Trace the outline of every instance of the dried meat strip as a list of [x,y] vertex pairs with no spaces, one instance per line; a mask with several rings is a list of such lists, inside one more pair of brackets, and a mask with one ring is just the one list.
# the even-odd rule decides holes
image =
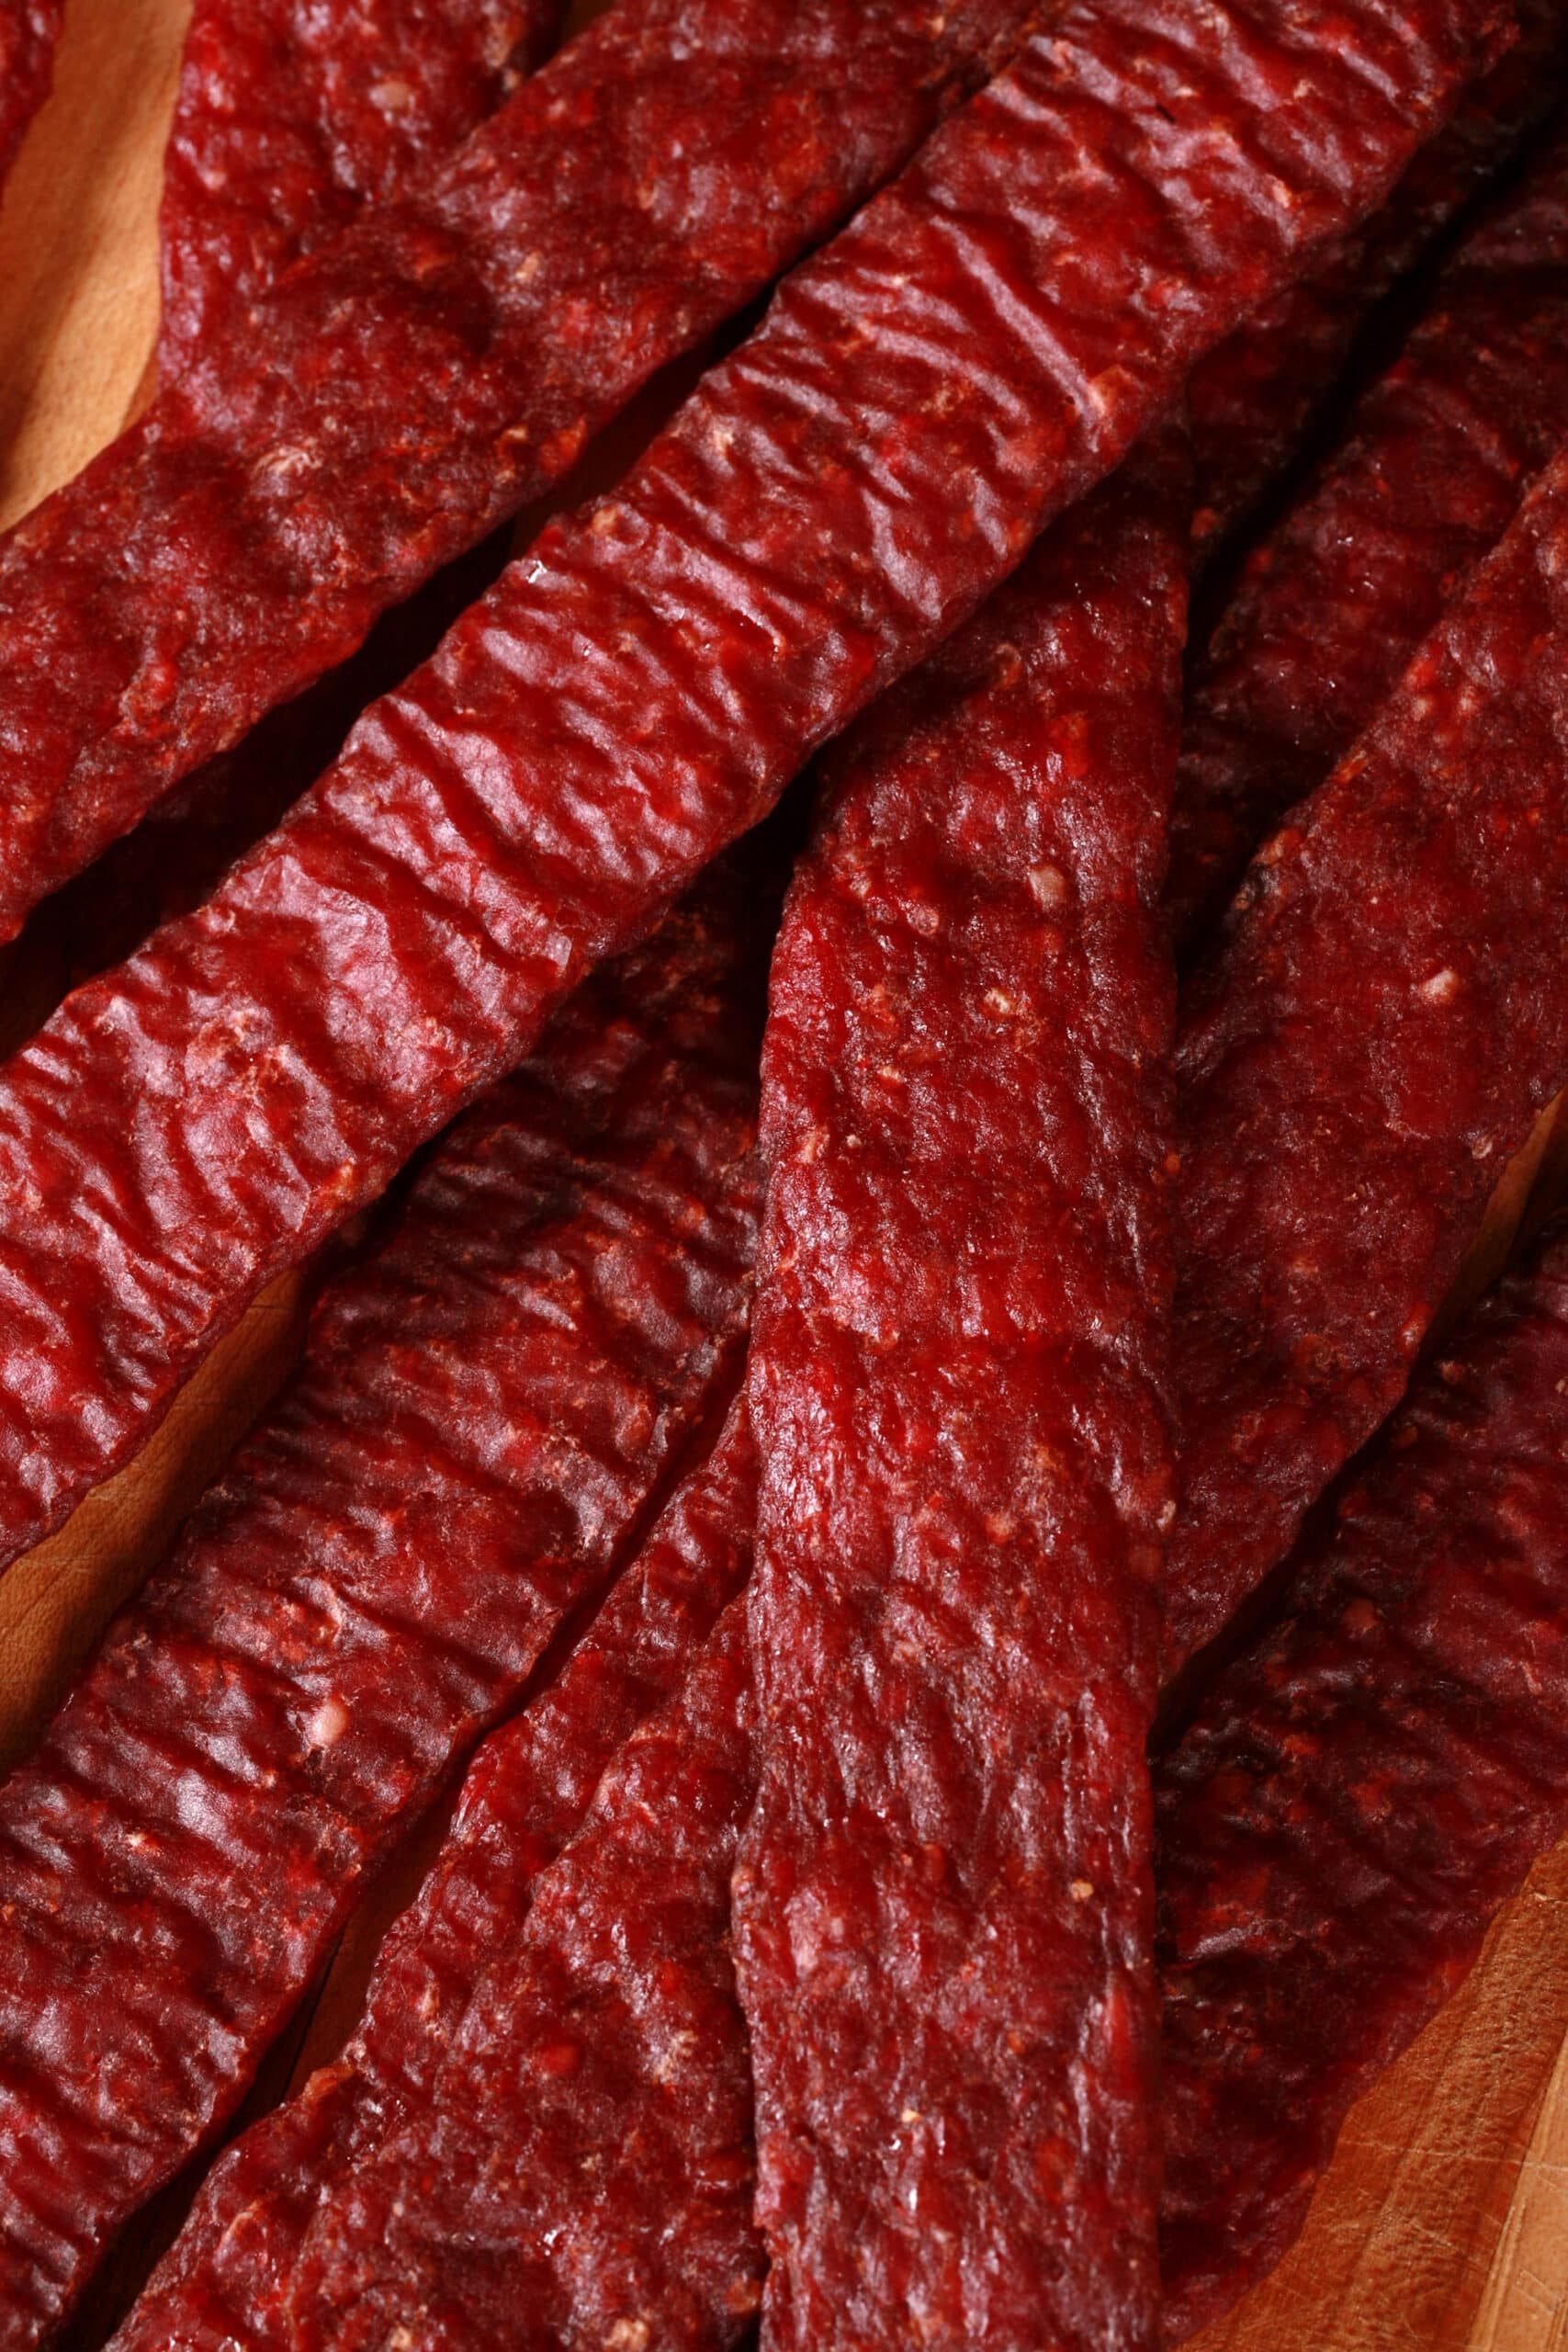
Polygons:
[[1168,895],[1174,933],[1183,945],[1200,936],[1227,901],[1253,848],[1327,774],[1373,717],[1462,580],[1507,527],[1528,482],[1568,435],[1568,130],[1559,129],[1523,183],[1458,246],[1396,365],[1357,402],[1344,440],[1325,468],[1253,556],[1213,642],[1190,682]]
[[49,93],[63,9],[63,0],[4,0],[0,7],[0,186],[7,176],[28,125]]
[[1568,1826],[1568,1232],[1559,1224],[1527,1270],[1510,1276],[1426,1370],[1325,1534],[1310,1541],[1268,1626],[1214,1679],[1179,1744],[1156,1766],[1167,2106],[1164,2247],[1168,2340],[1179,2341],[1216,2317],[1278,2260],[1295,2235],[1348,2108],[1446,1999],[1472,1962],[1489,1919]]
[[[443,2063],[490,1960],[515,1943],[539,1875],[578,1830],[615,1748],[672,1693],[750,1570],[755,1508],[755,1460],[743,1407],[738,1405],[709,1461],[689,1476],[554,1685],[480,1747],[468,1772],[456,1822],[417,1900],[385,1939],[357,2030],[340,2059],[314,2073],[299,2096],[254,2126],[213,2167],[182,2233],[115,2341],[115,2352],[213,2352],[238,2340],[254,2352],[297,2352],[312,2296],[302,2256],[312,2222],[354,2178],[365,2195],[377,2150],[429,2109]],[[737,2268],[749,2277],[759,2259],[748,2232],[738,2232]]]
[[755,1070],[769,897],[721,870],[653,942],[569,1007],[536,1059],[479,1104],[420,1174],[387,1240],[322,1297],[303,1368],[199,1510],[170,1564],[121,1616],[41,1746],[0,1790],[0,2346],[34,2345],[71,2303],[112,2231],[231,2112],[266,2044],[321,1962],[364,1876],[479,1731],[513,1702],[566,1612],[604,1585],[694,1439],[738,1383],[761,1183],[754,1159]]
[[1387,206],[1333,248],[1325,262],[1258,313],[1193,371],[1188,392],[1196,475],[1195,547],[1200,560],[1247,516],[1298,448],[1315,410],[1340,377],[1363,322],[1423,254],[1439,230],[1499,174],[1532,125],[1543,122],[1568,79],[1568,16],[1560,0],[1525,0],[1519,41],[1467,96],[1449,123],[1416,158]]
[[194,918],[164,930],[140,956],[77,993],[0,1075],[0,1559],[39,1535],[148,1433],[181,1381],[264,1283],[378,1191],[417,1143],[524,1051],[590,962],[626,944],[712,854],[764,812],[812,750],[956,626],[1018,561],[1044,521],[1107,471],[1173,398],[1192,361],[1385,188],[1494,39],[1490,0],[1318,0],[1247,14],[1149,0],[1077,0],[777,299],[761,330],[714,372],[614,497],[547,529],[401,691],[372,707],[334,768]]
[[228,0],[197,0],[186,42],[159,220],[163,306],[157,356],[163,376],[176,373],[292,263],[344,229],[366,201],[395,198],[431,160],[443,158],[502,105],[555,45],[566,10],[565,0],[252,0],[240,11]]
[[1258,854],[1214,957],[1188,989],[1177,1046],[1183,1140],[1177,1216],[1179,1282],[1175,1367],[1183,1429],[1183,1500],[1169,1551],[1167,1644],[1173,1663],[1207,1640],[1293,1542],[1304,1510],[1396,1403],[1497,1177],[1540,1110],[1568,1080],[1568,981],[1559,941],[1568,862],[1568,447],[1534,486],[1504,538],[1419,652],[1378,719],[1332,776]]
[[[8,682],[0,729],[8,786],[0,808],[0,937],[203,761],[233,744],[258,718],[352,653],[377,616],[562,476],[585,442],[659,367],[734,312],[898,164],[1021,24],[1029,0],[966,0],[942,14],[915,0],[621,0],[418,185],[368,209],[217,334],[127,434],[0,543],[0,662]],[[1439,13],[1459,0],[1411,0]]]
[[759,2213],[770,2250],[764,2345],[1152,2346],[1157,2340],[1156,2043],[1146,1746],[1157,1679],[1156,1587],[1175,1494],[1165,1382],[1172,1276],[1166,1208],[1175,987],[1158,911],[1178,741],[1188,552],[1186,445],[1172,438],[1140,455],[1048,534],[1012,582],[831,761],[818,839],[792,884],[773,963],[763,1062],[762,1138],[770,1171],[747,1387],[762,1472],[750,1621],[761,1715],[761,1786],[736,1869],[737,1958],[758,2087]]

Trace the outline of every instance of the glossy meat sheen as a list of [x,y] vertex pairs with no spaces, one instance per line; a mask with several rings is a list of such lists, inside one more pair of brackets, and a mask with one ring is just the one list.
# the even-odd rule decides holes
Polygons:
[[1196,476],[1195,546],[1199,560],[1246,517],[1298,448],[1314,411],[1339,379],[1362,323],[1447,223],[1499,173],[1531,126],[1543,120],[1568,82],[1568,11],[1560,0],[1523,0],[1520,40],[1464,98],[1449,122],[1415,159],[1385,208],[1334,246],[1319,266],[1265,307],[1193,371],[1188,392]]
[[1178,1206],[1177,1388],[1183,1425],[1183,1498],[1168,1568],[1167,1637],[1171,1664],[1205,1641],[1292,1544],[1306,1508],[1396,1402],[1496,1179],[1541,1107],[1568,1081],[1568,976],[1560,938],[1568,860],[1568,449],[1532,489],[1510,530],[1418,654],[1376,722],[1332,776],[1258,854],[1215,957],[1189,992],[1178,1042],[1184,1148]]
[[1510,1277],[1424,1374],[1324,1539],[1311,1544],[1269,1624],[1206,1691],[1194,1724],[1157,1770],[1168,2152],[1163,2237],[1171,2342],[1218,2317],[1291,2244],[1349,2105],[1413,2038],[1470,1968],[1490,1918],[1568,1826],[1568,1237],[1560,1227],[1529,1271]]
[[1168,902],[1179,944],[1198,938],[1228,899],[1253,848],[1326,775],[1374,714],[1464,578],[1512,520],[1526,484],[1568,435],[1568,133],[1559,131],[1523,183],[1458,246],[1396,365],[1357,402],[1342,446],[1252,558],[1213,646],[1190,683]]
[[526,1917],[536,1879],[579,1828],[612,1753],[675,1688],[750,1568],[755,1503],[754,1458],[743,1408],[736,1408],[711,1458],[685,1480],[640,1554],[547,1692],[481,1747],[469,1771],[453,1827],[417,1901],[390,1931],[380,1951],[361,2023],[340,2061],[317,2072],[298,2097],[254,2126],[215,2165],[180,2236],[115,2340],[115,2352],[216,2352],[238,2338],[253,2352],[282,2352],[310,2318],[299,2258],[314,2214],[330,2212],[386,2138],[427,2110],[441,2064],[490,1958],[512,1944]]
[[564,474],[586,440],[658,367],[735,311],[894,169],[1021,24],[1028,0],[964,0],[940,16],[915,0],[622,0],[446,160],[391,201],[376,205],[217,334],[132,430],[0,542],[0,744],[8,786],[0,812],[0,936],[193,769],[355,648],[375,616]]
[[324,1957],[362,1880],[477,1734],[514,1699],[565,1612],[604,1587],[694,1436],[738,1378],[759,1192],[754,1159],[754,1067],[768,910],[718,876],[697,906],[571,1007],[533,1064],[477,1107],[420,1175],[387,1240],[318,1306],[305,1365],[198,1511],[171,1563],[122,1615],[39,1748],[0,1789],[0,2346],[35,2345],[79,2290],[108,2236],[235,2107],[261,2052]]
[[726,1612],[678,1691],[617,1753],[580,1835],[536,1881],[523,1929],[484,1973],[456,2030],[429,2108],[349,2176],[315,2222],[291,2281],[288,2310],[292,2352],[371,2352],[408,2328],[415,2344],[479,2352],[549,2352],[565,2346],[685,2352],[737,2345],[754,2324],[761,2264],[750,2222],[753,2184],[751,2086],[728,1944],[729,1882],[736,1838],[753,1790],[752,1704],[743,1613],[738,1602]]
[[478,1088],[528,1050],[543,1018],[592,960],[626,944],[705,860],[765,811],[812,749],[962,620],[1019,559],[1047,515],[1103,474],[1174,394],[1194,357],[1293,270],[1319,239],[1375,202],[1492,33],[1480,0],[1281,0],[1274,31],[1166,0],[1078,1],[928,146],[901,180],[786,285],[760,332],[710,375],[614,498],[548,528],[407,685],[367,713],[336,766],[197,914],[71,1001],[0,1074],[0,1559],[39,1534],[147,1434],[180,1382],[272,1272],[300,1258]]
[[432,159],[443,159],[504,101],[557,41],[567,0],[197,0],[186,40],[165,166],[159,230],[163,302],[157,356],[161,374],[173,377],[293,262],[344,229],[366,201],[395,198]]
[[761,2330],[766,2347],[1152,2347],[1157,2341],[1156,2034],[1146,1743],[1157,1676],[1156,1589],[1175,1496],[1165,1384],[1171,1273],[1166,1210],[1174,985],[1158,912],[1177,747],[1188,547],[1185,447],[1166,440],[1063,520],[976,622],[875,714],[829,769],[818,838],[793,882],[774,956],[763,1060],[762,1135],[770,1172],[747,1385],[762,1475],[749,1621],[761,1711],[761,1783],[735,1874],[737,1958],[758,2086],[759,2215],[772,2257]]
[[7,175],[30,121],[49,93],[64,0],[0,0],[0,185]]

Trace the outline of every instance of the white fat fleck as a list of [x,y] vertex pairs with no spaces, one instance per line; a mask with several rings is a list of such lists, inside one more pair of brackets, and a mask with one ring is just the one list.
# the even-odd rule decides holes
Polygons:
[[1080,1903],[1086,1902],[1091,1898],[1096,1891],[1093,1883],[1078,1877],[1071,1882],[1069,1890],[1074,1901]]
[[317,1707],[305,1726],[307,1738],[312,1748],[326,1748],[335,1744],[350,1727],[352,1719],[349,1709],[336,1694],[329,1694]]
[[1445,1003],[1452,1000],[1459,990],[1460,981],[1458,973],[1451,967],[1445,967],[1418,984],[1418,993],[1425,1001],[1435,1003]]
[[1029,869],[1029,885],[1033,897],[1042,907],[1055,907],[1065,903],[1068,893],[1067,878],[1059,868],[1050,864],[1043,864]]

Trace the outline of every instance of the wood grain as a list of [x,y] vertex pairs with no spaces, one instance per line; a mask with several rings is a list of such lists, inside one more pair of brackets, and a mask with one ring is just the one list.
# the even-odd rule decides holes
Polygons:
[[[1482,1961],[1462,1991],[1353,2116],[1293,2255],[1233,2317],[1201,2341],[1210,2352],[1568,2352],[1568,1845],[1542,1861],[1523,1894],[1496,1923]],[[35,124],[0,210],[0,522],[25,511],[117,431],[141,393],[156,319],[155,216],[162,152],[188,0],[70,0],[55,94]],[[64,1529],[0,1579],[0,1768],[30,1741],[106,1617],[160,1555],[178,1519],[298,1353],[305,1283],[297,1276],[270,1292],[188,1388],[138,1462],[86,1501]],[[1568,1196],[1568,1133],[1549,1115],[1503,1187],[1476,1268],[1492,1270],[1525,1205]],[[305,2048],[319,2062],[348,2029],[379,1922],[413,1883],[406,1860],[357,1923]]]

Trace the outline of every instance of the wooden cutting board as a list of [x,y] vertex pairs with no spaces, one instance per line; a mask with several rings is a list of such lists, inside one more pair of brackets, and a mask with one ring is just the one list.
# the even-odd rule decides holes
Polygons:
[[[1464,1990],[1353,2115],[1298,2246],[1272,2279],[1202,2345],[1213,2352],[1568,2352],[1568,1844],[1545,1860],[1497,1925]],[[116,433],[144,393],[156,317],[155,219],[162,156],[188,0],[70,0],[54,96],[33,128],[0,209],[0,523],[13,521]],[[296,1277],[271,1291],[186,1391],[139,1462],[87,1500],[64,1530],[0,1578],[0,1768],[28,1745],[104,1621],[159,1555],[182,1515],[298,1353],[303,1283]],[[305,2045],[308,2060],[325,2057],[347,2029],[387,1897],[350,1933]],[[1545,1156],[1544,1182],[1562,1190],[1560,1158],[1544,1127],[1497,1208],[1495,1239],[1505,1239]]]

